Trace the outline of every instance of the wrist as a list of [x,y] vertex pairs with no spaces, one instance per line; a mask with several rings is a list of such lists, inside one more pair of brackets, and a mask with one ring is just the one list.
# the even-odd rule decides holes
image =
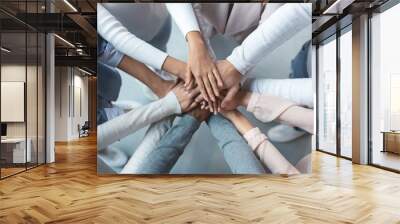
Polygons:
[[204,44],[204,43],[201,33],[198,31],[191,31],[187,33],[186,38],[190,47],[190,45]]
[[150,89],[154,92],[155,96],[156,95],[160,98],[161,98],[167,95],[169,91],[169,87],[167,82],[165,81],[163,81],[158,84],[160,85],[157,85]]
[[228,66],[227,67],[229,74],[233,74],[239,76],[241,79],[242,74],[239,71],[234,65],[233,63],[226,59],[225,60]]
[[168,72],[178,77],[179,78],[183,79],[185,75],[186,68],[186,64],[183,62],[179,60],[169,56],[168,55],[162,67],[163,70]]
[[239,105],[247,108],[248,105],[252,94],[250,93],[252,92],[244,91],[240,91],[238,94]]

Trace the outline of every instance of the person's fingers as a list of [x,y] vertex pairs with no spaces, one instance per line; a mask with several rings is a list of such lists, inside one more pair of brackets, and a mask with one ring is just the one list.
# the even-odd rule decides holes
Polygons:
[[[200,102],[204,100],[203,96],[201,95],[203,94],[199,94],[195,99],[196,102]],[[200,90],[199,89],[199,91],[200,91]]]
[[200,89],[200,91],[203,96],[203,97],[206,101],[210,101],[209,99],[203,83],[202,79],[195,77],[196,78],[196,82],[198,86]]
[[195,101],[191,103],[188,109],[188,111],[193,110],[198,104],[198,102],[195,102]]
[[215,97],[210,83],[207,77],[205,77],[204,79],[203,77],[203,82],[208,95],[209,99],[214,102],[215,101]]
[[201,105],[201,109],[203,109],[207,106],[206,105],[202,100]]
[[228,90],[228,91],[225,97],[222,102],[221,107],[222,105],[222,109],[226,109],[227,105],[228,107],[228,102],[232,100],[233,100],[233,99],[236,95],[240,88],[239,85],[237,85],[235,86]]
[[209,72],[208,77],[210,81],[211,85],[214,95],[218,98],[220,96],[219,91],[217,84],[217,82],[213,74],[211,72],[210,74]]
[[190,89],[192,88],[191,85],[193,81],[193,76],[189,67],[187,67],[185,75],[184,80],[185,85],[184,85],[186,89]]
[[209,104],[209,109],[211,113],[214,113],[214,103],[216,102],[211,102],[211,104]]
[[220,112],[221,110],[221,100],[219,100],[217,106],[217,111]]
[[219,112],[221,111],[221,100],[219,99],[217,99],[216,106],[216,111]]
[[213,107],[214,113],[215,115],[218,111],[218,100],[217,98],[216,102],[213,103],[214,109]]
[[189,92],[189,97],[192,98],[196,97],[196,100],[198,96],[200,96],[202,95],[199,95],[200,91],[200,89],[198,88],[196,88],[192,90]]
[[197,88],[196,87],[196,82],[194,78],[192,78],[190,83],[189,84],[189,89]]
[[214,112],[213,107],[213,103],[215,102],[209,102],[205,104],[206,108],[208,108],[211,113],[213,113]]
[[225,87],[224,86],[224,83],[219,72],[217,68],[214,68],[213,71],[214,77],[216,78],[218,87],[221,88]]

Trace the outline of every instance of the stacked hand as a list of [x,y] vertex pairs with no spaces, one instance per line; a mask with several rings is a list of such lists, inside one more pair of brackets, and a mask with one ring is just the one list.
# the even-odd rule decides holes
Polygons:
[[199,88],[195,88],[190,90],[187,90],[182,82],[178,82],[172,89],[172,90],[176,96],[180,105],[181,109],[182,112],[186,112],[190,111],[196,107],[197,105],[198,107],[198,102],[195,101],[195,99],[198,95],[200,92]]
[[[241,74],[236,70],[232,64],[225,60],[214,62],[210,55],[202,37],[199,32],[188,32],[187,37],[189,48],[189,53],[186,74],[183,79],[185,82],[185,87],[189,89],[193,88],[196,86],[200,89],[201,95],[195,99],[197,102],[202,104],[204,109],[206,106],[210,111],[215,113],[223,109],[229,100],[233,99],[239,89],[239,85]],[[224,98],[221,94],[222,90],[227,90],[227,94]]]
[[[171,73],[176,75],[179,79],[183,81],[186,91],[191,91],[195,90],[196,95],[195,102],[193,102],[189,105],[201,105],[202,109],[207,109],[215,113],[219,112],[222,110],[231,110],[237,108],[237,103],[235,100],[240,88],[240,81],[242,76],[232,64],[226,60],[221,60],[214,62],[199,32],[190,32],[187,34],[187,38],[189,45],[189,53],[187,65],[186,63],[168,56],[165,62],[164,61],[163,69]],[[182,90],[182,85],[178,85],[181,92]]]

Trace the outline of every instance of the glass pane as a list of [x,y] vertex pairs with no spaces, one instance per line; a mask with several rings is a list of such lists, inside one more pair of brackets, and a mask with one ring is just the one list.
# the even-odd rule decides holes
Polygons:
[[[38,161],[38,140],[37,142],[38,124],[38,83],[38,35],[36,31],[28,29],[27,32],[27,83],[26,81],[27,89],[27,100],[26,98],[27,106],[26,108],[27,112],[27,143],[28,145],[27,150],[32,152],[30,154],[30,159],[28,159],[27,167],[29,168],[37,166]],[[27,2],[27,6],[26,13],[38,13],[38,5],[36,1],[31,2]],[[34,17],[30,19],[33,20],[37,19],[39,17]],[[33,21],[31,22],[35,23],[38,21]]]
[[26,161],[30,158],[30,151],[26,152],[26,131],[25,108],[26,74],[26,32],[16,33],[1,33],[1,44],[2,48],[7,50],[1,50],[1,119],[3,132],[2,135],[1,145],[2,177],[8,176],[25,170]]
[[38,163],[41,164],[45,163],[45,61],[46,57],[45,50],[45,35],[39,32],[38,39],[39,37],[38,46],[38,57],[39,61],[38,66],[38,144],[37,142],[38,148]]
[[400,107],[399,103],[400,87],[400,66],[398,53],[400,52],[400,33],[393,27],[398,27],[398,21],[400,21],[400,3],[384,12],[373,16],[372,21],[372,52],[372,78],[371,83],[372,87],[371,114],[372,126],[371,124],[372,142],[372,163],[393,169],[400,170]]
[[319,73],[318,82],[318,108],[318,122],[319,126],[318,141],[318,146],[320,150],[326,151],[332,153],[336,153],[336,41],[333,36],[332,40],[322,45],[318,49],[318,62],[319,68],[318,75]]
[[27,164],[28,168],[33,167],[37,165],[37,161],[38,153],[37,155],[38,146],[37,142],[38,122],[37,116],[38,116],[37,109],[38,99],[37,91],[38,69],[37,65],[38,61],[37,53],[38,37],[36,32],[27,33],[28,44],[27,59],[28,59],[27,66],[27,83],[26,81],[27,91],[26,99],[27,107],[26,106],[27,114],[27,141],[28,145],[27,149],[32,152],[28,154],[30,157]]
[[342,35],[340,38],[340,67],[341,71],[340,74],[340,109],[341,131],[341,145],[340,149],[343,156],[351,158],[352,156],[352,34],[351,30]]

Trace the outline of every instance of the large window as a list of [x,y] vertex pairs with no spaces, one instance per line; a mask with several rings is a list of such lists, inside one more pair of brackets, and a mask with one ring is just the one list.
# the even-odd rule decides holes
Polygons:
[[371,20],[372,57],[371,88],[370,109],[371,107],[370,116],[371,124],[370,129],[372,144],[370,155],[370,159],[373,164],[397,170],[400,170],[400,65],[399,61],[400,43],[400,33],[398,29],[398,24],[400,20],[400,3],[381,13],[374,14]]
[[351,26],[349,26],[343,30],[339,40],[340,42],[340,102],[340,154],[345,157],[352,158],[352,33]]
[[0,65],[1,69],[0,78],[1,86],[0,109],[1,133],[0,156],[0,178],[4,178],[11,175],[18,173],[45,163],[45,65],[45,35],[17,19],[12,15],[23,16],[25,12],[32,13],[38,13],[43,11],[44,1],[34,1],[30,2],[22,1],[1,1],[0,6],[5,10],[15,9],[15,12],[6,13],[0,12],[0,42],[1,50]]
[[319,150],[337,155],[343,157],[348,158],[352,158],[352,26],[349,25],[336,34],[319,44],[318,51],[318,105],[318,115],[317,119],[318,123],[318,137],[317,141]]
[[319,150],[325,151],[331,153],[336,153],[337,144],[336,139],[336,76],[337,76],[336,71],[336,36],[333,36],[319,46],[318,51],[318,120],[318,133],[317,146]]

